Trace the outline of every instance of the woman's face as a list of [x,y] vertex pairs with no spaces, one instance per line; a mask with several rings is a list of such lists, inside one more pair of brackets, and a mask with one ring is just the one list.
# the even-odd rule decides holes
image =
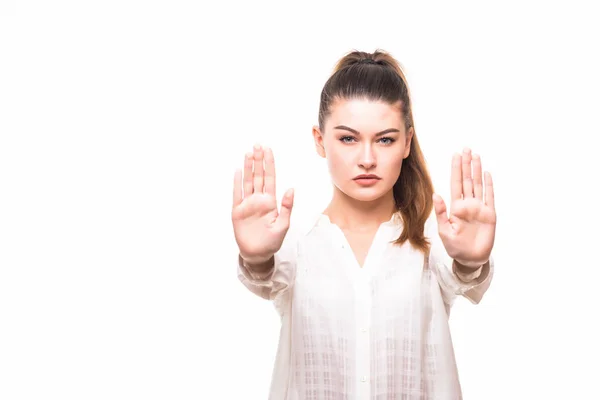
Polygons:
[[[413,130],[406,132],[403,117],[398,104],[393,106],[383,102],[360,99],[338,100],[332,105],[329,116],[326,120],[323,133],[317,127],[313,127],[313,134],[318,154],[326,159],[334,185],[347,196],[360,201],[374,201],[390,193],[400,174],[403,161],[409,154]],[[361,175],[370,175],[372,178],[362,178]]]

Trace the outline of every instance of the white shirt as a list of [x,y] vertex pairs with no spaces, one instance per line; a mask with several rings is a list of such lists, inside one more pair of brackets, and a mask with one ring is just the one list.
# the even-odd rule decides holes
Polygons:
[[456,296],[464,296],[477,305],[489,286],[493,273],[493,259],[469,276],[457,275],[437,233],[437,222],[433,213],[425,226],[425,234],[432,244],[428,258],[408,242],[400,246],[389,243],[399,237],[402,230],[400,219],[395,216],[378,229],[362,268],[358,263],[341,229],[321,213],[308,229],[297,231],[291,227],[281,249],[275,256],[275,268],[266,276],[260,276],[247,269],[238,257],[238,277],[245,286],[254,293],[273,302],[282,319],[279,344],[272,379],[269,400],[368,400],[415,399],[456,400],[462,398],[448,321],[450,308]]

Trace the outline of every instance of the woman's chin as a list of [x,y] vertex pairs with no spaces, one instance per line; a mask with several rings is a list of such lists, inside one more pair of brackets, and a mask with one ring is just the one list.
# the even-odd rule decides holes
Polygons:
[[370,202],[375,201],[379,199],[387,193],[377,189],[373,188],[359,188],[361,189],[356,189],[345,191],[346,195],[347,195],[355,200],[363,202]]

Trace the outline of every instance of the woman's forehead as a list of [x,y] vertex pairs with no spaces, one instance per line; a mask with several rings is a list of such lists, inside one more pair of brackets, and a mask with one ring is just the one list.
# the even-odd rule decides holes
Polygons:
[[[341,124],[348,126],[358,130],[361,127],[368,130],[375,130],[379,127],[388,128],[392,125],[395,126],[403,126],[401,109],[398,104],[394,105],[381,101],[377,101],[365,99],[339,99],[333,103],[330,111],[329,120],[327,125],[334,126]],[[351,124],[356,125],[352,127]]]

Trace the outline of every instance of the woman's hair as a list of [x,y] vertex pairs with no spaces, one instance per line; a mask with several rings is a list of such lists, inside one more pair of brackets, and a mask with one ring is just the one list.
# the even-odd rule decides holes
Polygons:
[[322,88],[318,120],[320,129],[324,131],[325,120],[330,114],[332,105],[338,100],[346,100],[359,98],[385,102],[391,105],[399,103],[407,134],[409,129],[413,127],[413,134],[409,156],[403,162],[400,175],[393,188],[396,209],[403,221],[403,231],[395,243],[402,244],[408,240],[417,249],[427,253],[430,244],[424,234],[424,226],[433,208],[433,185],[420,147],[414,129],[411,98],[407,82],[401,64],[388,53],[382,50],[377,50],[373,53],[354,51],[347,54],[338,61],[333,73]]

